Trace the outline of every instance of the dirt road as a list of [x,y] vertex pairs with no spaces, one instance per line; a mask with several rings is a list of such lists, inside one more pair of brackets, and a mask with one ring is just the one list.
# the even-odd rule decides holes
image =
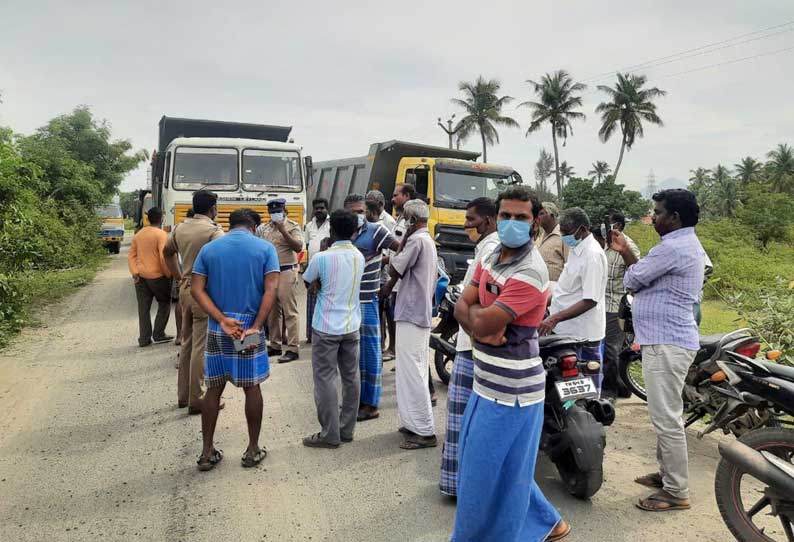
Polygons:
[[[123,251],[89,286],[48,312],[46,328],[28,330],[15,345],[0,355],[0,541],[31,540],[276,541],[448,541],[455,505],[438,494],[437,485],[441,449],[408,452],[398,449],[393,363],[386,363],[381,419],[358,425],[355,442],[332,451],[303,448],[300,438],[316,430],[309,352],[305,347],[299,362],[273,366],[271,379],[263,385],[266,406],[262,440],[271,454],[257,470],[243,470],[238,461],[246,443],[242,392],[227,388],[216,439],[227,456],[217,470],[200,474],[194,464],[200,449],[200,421],[176,407],[175,345],[137,348],[135,298]],[[716,439],[690,440],[693,510],[685,513],[650,514],[637,511],[632,504],[646,492],[630,480],[654,467],[655,444],[643,403],[627,400],[619,404],[617,424],[609,429],[605,487],[588,503],[568,497],[549,462],[541,459],[537,476],[545,492],[575,528],[569,541],[730,541],[713,500],[713,474],[717,460]],[[445,417],[445,388],[439,384],[440,402],[435,410],[438,433],[443,436]]]

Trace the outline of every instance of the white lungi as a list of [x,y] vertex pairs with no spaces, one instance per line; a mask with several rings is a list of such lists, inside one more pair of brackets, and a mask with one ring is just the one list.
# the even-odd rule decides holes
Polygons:
[[398,411],[398,420],[401,426],[421,436],[431,436],[435,434],[431,400],[427,382],[428,368],[428,351],[431,328],[419,327],[412,323],[404,321],[396,321],[396,388]]

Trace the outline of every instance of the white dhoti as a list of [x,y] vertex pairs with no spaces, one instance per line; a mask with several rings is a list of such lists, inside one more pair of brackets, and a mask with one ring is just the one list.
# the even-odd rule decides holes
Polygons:
[[398,419],[401,426],[421,436],[431,436],[435,434],[431,400],[427,382],[428,368],[428,353],[430,334],[430,328],[423,328],[406,321],[396,321],[396,388],[398,411]]

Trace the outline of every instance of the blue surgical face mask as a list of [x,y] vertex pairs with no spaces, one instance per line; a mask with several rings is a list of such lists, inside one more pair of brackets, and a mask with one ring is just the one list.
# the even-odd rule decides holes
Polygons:
[[573,234],[567,235],[562,235],[561,237],[563,242],[572,248],[576,247],[580,244],[582,240],[575,237],[575,236],[578,231],[578,228]]
[[359,229],[363,227],[365,222],[365,218],[364,215],[360,214],[358,214],[357,217],[358,223],[358,227]]
[[509,219],[500,219],[497,223],[498,235],[502,244],[510,248],[517,248],[525,245],[530,242],[531,236],[531,226],[529,222]]

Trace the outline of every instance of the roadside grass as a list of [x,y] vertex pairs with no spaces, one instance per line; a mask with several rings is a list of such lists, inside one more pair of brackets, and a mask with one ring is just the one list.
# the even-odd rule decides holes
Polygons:
[[700,334],[707,335],[729,332],[747,326],[747,323],[741,318],[737,312],[721,300],[710,300],[706,299],[701,305],[702,313],[702,318],[700,328]]
[[0,321],[0,348],[7,346],[11,339],[25,326],[39,326],[43,323],[40,318],[44,310],[51,304],[74,292],[81,287],[91,282],[99,270],[106,266],[109,261],[107,254],[102,254],[89,257],[83,266],[62,270],[32,271],[15,275],[10,279],[16,291],[20,293],[22,298],[20,302],[21,310],[11,319]]

